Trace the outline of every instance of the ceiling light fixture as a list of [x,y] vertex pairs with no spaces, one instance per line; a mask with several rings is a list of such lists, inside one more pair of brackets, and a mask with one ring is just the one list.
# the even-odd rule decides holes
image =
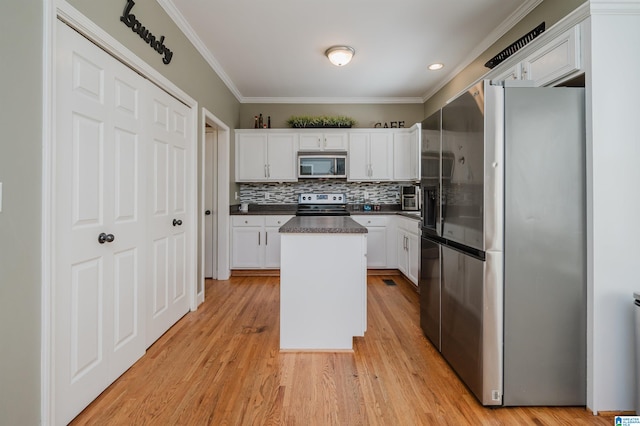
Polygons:
[[445,66],[441,63],[434,63],[430,65],[429,64],[428,69],[433,71],[442,69]]
[[337,66],[343,66],[349,63],[354,55],[355,51],[352,47],[346,46],[332,46],[326,50],[325,55],[327,56],[331,63]]

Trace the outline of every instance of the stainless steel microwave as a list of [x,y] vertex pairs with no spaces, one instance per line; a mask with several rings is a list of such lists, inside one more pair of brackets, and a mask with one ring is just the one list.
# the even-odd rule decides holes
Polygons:
[[324,152],[322,153],[300,153],[298,156],[298,178],[346,178],[346,153],[332,153]]

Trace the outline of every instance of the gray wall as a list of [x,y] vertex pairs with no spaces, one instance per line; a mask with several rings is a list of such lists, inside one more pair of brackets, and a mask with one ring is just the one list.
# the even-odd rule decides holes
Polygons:
[[[0,38],[2,89],[2,102],[0,106],[0,124],[3,134],[0,144],[0,180],[3,184],[3,203],[0,215],[0,425],[36,425],[41,423],[41,368],[41,255],[42,189],[41,185],[42,157],[42,92],[43,18],[43,0],[3,1],[0,10],[0,21],[5,37]],[[169,66],[162,64],[160,57],[134,33],[119,21],[126,1],[76,0],[69,2],[90,19],[198,101],[200,107],[205,107],[232,129],[239,126],[239,103],[222,82],[155,1],[143,0],[136,2],[134,13],[151,29],[166,36],[166,44],[175,52]]]
[[19,2],[5,1],[0,8],[0,25],[4,34],[0,39],[2,90],[0,109],[0,127],[2,131],[0,142],[0,180],[3,184],[2,211],[0,215],[0,425],[34,425],[40,423],[40,345],[41,201],[42,109],[42,0],[24,0]]
[[441,89],[427,100],[424,105],[424,117],[428,116],[445,105],[446,101],[459,93],[486,74],[490,70],[483,65],[501,51],[544,21],[547,29],[588,0],[545,0],[489,48]]
[[287,128],[286,120],[293,115],[309,115],[313,116],[326,115],[342,115],[351,117],[357,121],[356,127],[367,128],[373,127],[376,122],[384,123],[394,121],[405,121],[405,128],[423,120],[423,104],[415,104],[242,104],[240,110],[240,124],[242,129],[254,128],[254,116],[262,113],[265,120],[267,116],[271,116],[272,128]]

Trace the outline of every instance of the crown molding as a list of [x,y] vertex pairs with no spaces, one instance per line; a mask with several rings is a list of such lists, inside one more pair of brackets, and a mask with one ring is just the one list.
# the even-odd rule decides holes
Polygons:
[[325,97],[246,97],[240,102],[246,104],[250,103],[257,104],[423,104],[422,98],[416,97],[355,97],[351,98]]
[[192,44],[236,98],[238,101],[243,102],[243,96],[220,64],[211,53],[201,39],[197,35],[193,29],[171,0],[157,0],[158,3],[165,11]]
[[452,70],[442,79],[440,83],[435,86],[422,96],[422,102],[425,102],[434,95],[453,79],[457,75],[467,67],[500,38],[512,28],[541,3],[544,0],[529,0],[522,5],[515,11],[493,31],[486,37],[468,54],[466,59],[458,66]]

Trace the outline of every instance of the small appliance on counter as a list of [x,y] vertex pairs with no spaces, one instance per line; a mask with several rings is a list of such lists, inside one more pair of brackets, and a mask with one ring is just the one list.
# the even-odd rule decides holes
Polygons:
[[407,211],[417,211],[421,210],[421,204],[420,187],[417,185],[411,185],[407,186],[401,186],[401,204],[402,210]]

